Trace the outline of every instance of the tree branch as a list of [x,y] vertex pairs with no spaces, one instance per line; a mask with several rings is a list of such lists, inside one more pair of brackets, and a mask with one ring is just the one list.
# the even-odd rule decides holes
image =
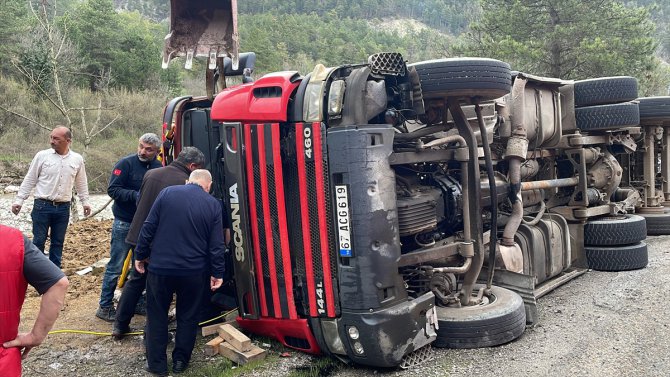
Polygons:
[[92,134],[91,137],[92,138],[104,131],[104,130],[110,126],[117,120],[121,117],[118,114],[115,118],[98,131]]
[[92,218],[104,210],[113,200],[111,197],[103,206],[90,214],[89,216],[85,217],[79,221],[84,221]]
[[43,129],[51,132],[51,128],[48,127],[39,122],[27,117],[27,116],[21,114],[4,107],[4,106],[0,105],[0,109],[4,110],[4,111],[14,115],[23,119],[38,126]]

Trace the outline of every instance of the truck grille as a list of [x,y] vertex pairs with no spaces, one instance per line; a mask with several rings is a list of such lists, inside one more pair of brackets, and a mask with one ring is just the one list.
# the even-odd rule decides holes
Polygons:
[[295,319],[300,314],[313,317],[336,317],[336,253],[331,249],[334,242],[334,232],[332,228],[330,187],[323,140],[324,132],[319,124],[248,124],[244,125],[245,160],[253,251],[261,316]]

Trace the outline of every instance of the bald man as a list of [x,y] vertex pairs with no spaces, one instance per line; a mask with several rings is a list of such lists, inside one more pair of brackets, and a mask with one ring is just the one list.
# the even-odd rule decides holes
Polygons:
[[91,211],[84,161],[81,155],[71,150],[72,136],[71,132],[67,127],[58,126],[51,131],[50,139],[51,149],[42,150],[36,154],[21,185],[11,209],[15,216],[19,213],[24,202],[34,189],[34,206],[31,214],[33,226],[33,242],[43,253],[48,233],[50,238],[49,258],[57,267],[61,267],[63,245],[69,220],[70,208],[73,186],[75,188],[83,206],[85,216],[89,215]]
[[176,293],[177,327],[172,357],[174,373],[184,372],[190,362],[198,327],[198,316],[204,294],[203,287],[208,285],[214,291],[223,284],[224,262],[224,242],[222,224],[222,212],[220,202],[208,193],[213,181],[208,170],[198,169],[192,172],[186,185],[172,186],[163,189],[156,199],[141,229],[135,251],[136,255],[135,268],[139,273],[147,274],[146,300],[147,304],[146,351],[148,372],[160,375],[167,375],[168,311],[174,293]]

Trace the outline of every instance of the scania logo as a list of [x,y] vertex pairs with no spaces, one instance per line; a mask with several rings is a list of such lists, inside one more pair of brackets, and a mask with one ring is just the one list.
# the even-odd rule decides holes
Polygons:
[[237,192],[237,182],[229,188],[230,201],[231,205],[231,213],[233,232],[233,239],[235,247],[235,257],[238,262],[243,262],[245,258],[243,239],[243,235],[242,230],[240,226],[241,221],[239,211],[239,200]]

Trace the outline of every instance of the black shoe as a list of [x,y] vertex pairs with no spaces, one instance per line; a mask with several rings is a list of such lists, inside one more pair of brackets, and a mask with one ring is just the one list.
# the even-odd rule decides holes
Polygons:
[[167,371],[158,372],[152,371],[149,367],[148,363],[145,363],[144,368],[144,370],[155,376],[163,377],[167,377],[169,375]]
[[116,340],[122,340],[125,335],[126,334],[131,332],[131,328],[127,325],[123,325],[118,322],[115,321],[113,325],[112,332],[112,337]]
[[116,309],[112,306],[108,307],[99,307],[95,313],[96,317],[108,322],[113,322],[115,321],[116,313]]
[[189,363],[181,360],[175,360],[173,363],[173,367],[172,369],[173,373],[180,373],[184,372],[187,368]]

